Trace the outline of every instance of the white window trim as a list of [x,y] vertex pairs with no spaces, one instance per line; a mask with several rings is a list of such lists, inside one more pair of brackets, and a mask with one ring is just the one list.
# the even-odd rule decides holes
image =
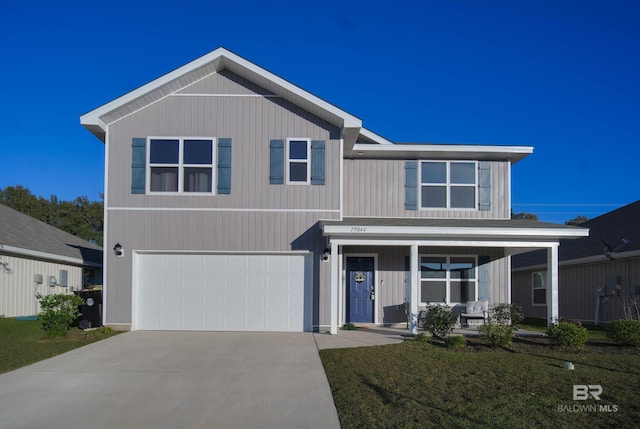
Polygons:
[[[450,264],[450,259],[459,257],[470,258],[474,258],[474,270],[475,278],[469,280],[475,282],[474,295],[477,301],[479,281],[478,274],[479,274],[478,267],[478,255],[468,254],[420,254],[418,263],[419,285],[418,294],[419,292],[419,305],[423,306],[436,304],[440,304],[448,306],[453,306],[463,304],[465,302],[450,302],[450,285],[451,283],[450,270],[447,270],[445,279],[423,279],[421,275],[421,259],[424,257],[435,257],[446,258],[446,263],[448,267]],[[422,300],[422,282],[429,282],[444,281],[446,282],[445,295],[445,302],[427,302]]]
[[[533,272],[531,276],[531,302],[533,306],[547,306],[547,296],[546,291],[547,287],[546,282],[546,271],[539,271],[537,272]],[[534,290],[545,290],[544,298],[545,296],[545,303],[536,303],[534,297]],[[540,275],[542,282],[542,287],[535,287],[534,280],[536,275]]]
[[[285,168],[286,180],[286,184],[291,185],[311,185],[311,138],[287,138],[286,140],[285,155],[286,159]],[[291,141],[305,141],[307,144],[307,156],[306,161],[298,160],[292,160],[288,157],[291,155],[289,150]],[[290,181],[290,163],[302,163],[306,162],[307,168],[307,181]]]
[[[216,187],[216,176],[217,170],[216,166],[217,144],[217,139],[214,137],[204,137],[200,136],[196,137],[186,136],[147,136],[146,153],[146,193],[152,195],[176,195],[199,196],[208,196],[215,195]],[[186,164],[183,162],[184,140],[212,140],[212,164]],[[150,162],[151,140],[179,140],[179,162],[176,164],[160,163],[162,164],[153,164]],[[173,192],[151,191],[151,167],[174,167],[178,168],[178,192]],[[202,168],[211,168],[211,192],[188,192],[184,191],[184,169],[189,167]]]
[[[479,196],[479,184],[478,161],[459,160],[420,160],[418,164],[419,175],[418,186],[418,204],[419,210],[429,211],[442,210],[469,211],[475,211],[479,210],[479,204],[478,200]],[[463,163],[474,164],[475,180],[474,189],[475,187],[475,194],[474,199],[475,203],[475,207],[471,208],[456,208],[450,207],[451,201],[451,187],[469,187],[473,185],[469,184],[452,184],[450,176],[450,163]],[[445,186],[446,190],[446,207],[423,207],[422,202],[422,186]],[[446,183],[442,184],[430,183],[422,183],[422,164],[427,162],[436,163],[446,163]]]

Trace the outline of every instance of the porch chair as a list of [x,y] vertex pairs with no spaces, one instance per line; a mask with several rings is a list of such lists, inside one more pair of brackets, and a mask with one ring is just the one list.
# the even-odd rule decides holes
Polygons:
[[[482,300],[478,301],[467,301],[465,311],[460,314],[460,321],[462,326],[462,322],[466,321],[467,327],[475,326],[479,326],[485,323],[488,317],[488,300]],[[473,323],[469,322],[473,321]]]

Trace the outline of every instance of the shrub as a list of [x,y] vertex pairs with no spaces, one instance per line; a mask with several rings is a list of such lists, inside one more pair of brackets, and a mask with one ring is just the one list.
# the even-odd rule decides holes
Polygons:
[[570,322],[561,322],[556,325],[550,325],[547,330],[547,334],[553,343],[567,348],[578,349],[582,348],[588,339],[588,332],[586,328]]
[[480,329],[481,336],[487,343],[493,347],[505,347],[511,344],[514,331],[513,326],[506,324],[492,323],[488,323],[481,326]]
[[456,319],[456,316],[452,314],[451,310],[439,305],[432,305],[427,308],[427,313],[424,325],[425,330],[431,333],[432,336],[439,338],[443,338],[453,331]]
[[446,338],[445,339],[445,343],[448,348],[457,348],[464,347],[466,343],[466,339],[462,336],[454,335],[455,336],[450,336]]
[[41,312],[39,316],[42,321],[42,328],[50,337],[65,336],[68,330],[76,320],[80,314],[78,307],[85,302],[79,297],[72,294],[55,294],[45,296],[40,299]]
[[343,325],[342,329],[345,330],[357,330],[357,327],[352,323],[347,323]]
[[624,346],[629,346],[640,347],[640,320],[615,320],[608,326],[607,337],[617,343]]
[[523,311],[520,306],[513,304],[502,303],[494,305],[489,311],[489,320],[501,325],[511,325],[513,329],[517,329],[517,325],[524,320]]

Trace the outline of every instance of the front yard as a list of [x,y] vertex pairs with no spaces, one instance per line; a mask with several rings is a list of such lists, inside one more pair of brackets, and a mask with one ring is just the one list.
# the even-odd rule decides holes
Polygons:
[[106,329],[99,329],[91,331],[82,331],[77,328],[72,328],[66,337],[60,338],[47,338],[45,331],[41,329],[41,321],[19,321],[14,318],[0,319],[0,373],[7,372],[54,356],[116,334],[116,332]]
[[[449,349],[439,342],[409,340],[397,345],[319,351],[329,380],[340,419],[343,428],[427,428],[431,427],[474,428],[529,428],[551,427],[555,428],[600,427],[635,428],[640,424],[640,403],[637,396],[640,383],[640,353],[638,349],[618,347],[601,338],[590,341],[582,352],[572,352],[551,347],[546,339],[514,339],[513,345],[505,349],[488,347],[478,338],[470,338],[462,349]],[[599,399],[573,400],[574,385],[599,385],[603,388]],[[570,371],[562,368],[564,361],[573,361],[576,370]],[[584,394],[578,386],[578,398]]]

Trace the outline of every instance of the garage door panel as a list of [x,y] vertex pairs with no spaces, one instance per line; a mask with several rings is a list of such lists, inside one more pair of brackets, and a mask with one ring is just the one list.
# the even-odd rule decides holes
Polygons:
[[150,254],[140,254],[138,260],[135,290],[135,329],[196,330],[303,331],[305,327],[305,299],[310,293],[307,289],[305,270],[305,255],[274,255]]

